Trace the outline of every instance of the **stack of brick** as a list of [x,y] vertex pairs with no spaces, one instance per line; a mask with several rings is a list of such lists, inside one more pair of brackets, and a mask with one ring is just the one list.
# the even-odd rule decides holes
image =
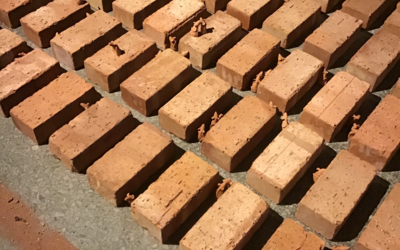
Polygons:
[[14,33],[6,29],[1,29],[0,32],[0,70],[2,69],[12,62],[15,58],[19,57],[20,52],[21,53],[26,53],[30,51],[29,47],[23,39]]

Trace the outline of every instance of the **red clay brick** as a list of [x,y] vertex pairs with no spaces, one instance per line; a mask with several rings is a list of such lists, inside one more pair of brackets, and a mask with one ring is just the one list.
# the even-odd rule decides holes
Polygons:
[[243,29],[249,31],[261,25],[264,20],[279,8],[282,4],[284,0],[233,0],[228,3],[226,12],[230,15],[236,18],[241,21]]
[[285,112],[291,109],[308,91],[317,81],[322,78],[323,62],[310,55],[300,50],[295,50],[280,64],[276,68],[266,75],[259,85],[257,95],[260,99],[268,103],[272,102],[281,112]]
[[352,16],[341,11],[336,11],[317,29],[305,41],[303,48],[304,51],[323,61],[326,68],[330,68],[350,47],[355,42],[358,37],[359,31],[361,29],[362,21]]
[[48,84],[60,75],[63,71],[58,63],[55,59],[39,49],[35,49],[24,56],[16,59],[4,69],[0,71],[0,114],[7,117],[9,116],[9,111],[15,106],[25,99],[35,93],[35,92]]
[[280,40],[258,29],[254,29],[222,57],[218,61],[216,71],[217,75],[229,83],[234,87],[240,90],[245,90],[249,89],[253,81],[260,72],[268,69],[275,65],[277,61],[280,48]]
[[305,34],[310,30],[315,28],[320,14],[320,10],[321,6],[312,0],[291,0],[284,3],[282,7],[280,8],[266,19],[263,24],[262,30],[276,37],[281,40],[281,48],[288,48],[298,39]]
[[139,0],[135,1],[129,0],[117,0],[113,2],[113,13],[116,18],[123,24],[130,29],[135,29],[139,30],[143,28],[142,24],[145,19],[164,6],[172,0]]
[[109,92],[112,92],[118,89],[121,83],[155,57],[158,51],[155,42],[144,34],[136,30],[132,30],[100,50],[95,54],[84,61],[85,69],[88,78],[100,86],[105,90]]
[[5,67],[12,62],[16,58],[17,58],[19,53],[26,53],[30,51],[29,47],[23,39],[11,31],[10,31],[6,29],[1,29],[0,32],[0,70]]
[[296,215],[297,219],[319,233],[327,239],[331,239],[335,236],[354,209],[366,191],[376,174],[374,167],[368,163],[361,160],[347,151],[341,151],[331,163],[323,174],[311,188],[303,198],[299,204]]
[[321,11],[325,13],[327,13],[331,12],[340,4],[345,0],[313,0],[316,2],[321,5]]
[[400,99],[400,77],[399,79],[392,90],[391,94],[396,97]]
[[299,122],[313,130],[323,137],[326,141],[331,142],[332,140],[342,128],[348,120],[350,118],[355,114],[364,101],[367,95],[369,87],[369,84],[360,80],[346,72],[338,72],[314,97],[303,110]]
[[180,250],[187,250],[220,249],[242,249],[265,220],[267,216],[269,207],[266,202],[257,195],[240,183],[234,183],[217,201],[198,221],[189,231],[180,242]]
[[377,211],[369,223],[359,239],[355,247],[355,250],[391,250],[400,249],[400,230],[399,232],[400,224],[400,220],[399,216],[400,212],[400,184],[396,184]]
[[123,204],[125,198],[128,193],[133,193],[153,174],[170,160],[174,153],[175,147],[170,137],[163,133],[158,129],[149,123],[145,122],[128,135],[120,142],[92,165],[88,168],[87,173],[89,183],[91,187],[116,206]]
[[325,246],[325,242],[313,233],[305,231],[303,227],[292,219],[286,219],[275,232],[265,245],[262,250],[295,250],[322,250]]
[[131,204],[133,219],[140,225],[145,228],[155,237],[163,243],[167,240],[206,199],[210,194],[216,190],[219,177],[218,171],[194,154],[188,151],[177,161],[164,172],[157,181],[150,185],[148,189],[142,194]]
[[292,122],[274,139],[264,151],[253,163],[247,175],[247,184],[266,197],[276,203],[280,203],[313,163],[321,152],[324,140],[316,133],[297,122]]
[[400,34],[400,2],[399,2],[396,9],[386,20],[382,28],[388,29],[390,31],[395,34]]
[[167,131],[186,141],[191,141],[197,134],[197,129],[203,124],[209,125],[214,112],[221,113],[226,110],[229,106],[233,97],[232,87],[226,82],[221,79],[211,72],[206,71],[198,78],[191,83],[170,101],[160,109],[158,115],[160,126]]
[[11,28],[17,28],[20,24],[20,19],[24,16],[47,4],[53,0],[33,0],[35,1],[27,0],[2,0],[0,3],[0,22]]
[[370,27],[387,9],[396,4],[397,0],[367,0],[369,1],[361,0],[346,0],[342,6],[342,11],[343,11],[363,21],[363,25],[362,27],[366,29]]
[[121,94],[125,103],[139,112],[144,115],[149,116],[156,112],[160,108],[171,99],[195,78],[195,70],[192,68],[189,60],[178,53],[168,49],[157,56],[147,64],[131,76],[121,84]]
[[56,34],[61,32],[85,18],[86,18],[86,13],[90,13],[90,7],[88,3],[79,4],[77,0],[55,0],[47,5],[42,7],[35,11],[27,15],[20,20],[25,36],[39,47],[45,48],[50,46],[50,41]]
[[109,12],[112,11],[112,4],[114,0],[86,0],[91,6],[94,10],[101,10],[105,12]]
[[352,138],[349,151],[353,154],[375,166],[378,170],[382,170],[400,148],[400,99],[397,98],[391,95],[387,95],[375,109],[356,133],[354,137]]
[[241,24],[239,20],[221,11],[219,11],[205,20],[208,29],[212,29],[213,31],[195,38],[189,33],[182,37],[179,43],[179,52],[189,52],[189,57],[193,65],[202,69],[209,67],[213,63],[214,63],[224,54],[239,41],[242,35]]
[[276,119],[276,110],[271,107],[259,99],[253,96],[246,96],[235,106],[214,126],[210,130],[206,135],[202,143],[201,152],[208,158],[227,171],[231,171],[260,143],[273,127]]
[[202,1],[194,0],[174,0],[147,18],[143,23],[143,32],[153,39],[161,49],[170,48],[170,44],[169,37],[175,37],[177,42],[187,33],[189,32],[192,27],[194,22],[200,19],[200,17],[204,18],[208,15],[204,4]]
[[72,69],[79,69],[83,67],[85,59],[91,56],[110,42],[118,38],[125,32],[120,22],[115,18],[102,11],[96,11],[91,15],[54,37],[51,41],[51,45],[53,54],[60,62],[65,64],[68,67]]
[[216,13],[219,10],[225,10],[227,6],[227,4],[232,0],[205,0],[205,4],[208,12],[212,14]]
[[83,79],[73,72],[68,72],[63,74],[58,78],[13,108],[10,112],[13,121],[17,128],[37,144],[42,144],[46,143],[51,135],[57,130],[81,113],[85,109],[79,104],[84,103],[93,104],[101,97],[90,84],[85,82]]
[[98,159],[133,130],[137,122],[133,117],[128,109],[123,107],[107,98],[103,98],[95,104],[90,107],[54,133],[49,139],[49,147],[50,151],[54,156],[62,161],[67,168],[74,172],[84,172],[92,163]]

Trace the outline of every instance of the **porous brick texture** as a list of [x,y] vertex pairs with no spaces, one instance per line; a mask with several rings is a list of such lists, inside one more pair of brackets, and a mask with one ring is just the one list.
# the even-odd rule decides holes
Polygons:
[[276,117],[276,110],[269,105],[258,98],[253,96],[246,96],[235,106],[214,126],[208,131],[202,143],[201,148],[201,153],[221,167],[228,171],[234,170],[243,160],[265,137],[271,130],[274,125]]
[[194,37],[189,33],[182,37],[179,43],[179,52],[189,52],[189,57],[193,65],[201,69],[205,69],[215,62],[232,47],[238,42],[242,35],[241,25],[240,21],[222,11],[218,11],[218,12],[206,19],[207,29],[213,30],[198,37]]
[[227,4],[232,0],[205,0],[205,4],[208,12],[212,14],[216,13],[219,10],[225,10],[227,6]]
[[366,98],[370,85],[347,73],[342,71],[337,73],[313,98],[304,108],[300,118],[300,122],[313,130],[323,137],[326,141],[331,142],[346,123],[358,110]]
[[131,205],[133,219],[140,225],[148,230],[150,234],[159,240],[164,243],[195,210],[205,201],[208,196],[216,190],[219,179],[218,171],[193,153],[188,151],[162,174],[159,179],[149,186],[149,188],[136,199]]
[[35,93],[35,92],[48,84],[60,75],[63,71],[58,63],[55,59],[39,49],[36,49],[17,59],[2,70],[0,72],[0,115],[8,117],[11,109],[25,99]]
[[51,41],[51,45],[53,54],[57,59],[60,62],[72,69],[79,69],[83,67],[85,59],[91,56],[110,42],[116,39],[124,33],[125,33],[121,23],[115,18],[108,14],[102,11],[96,11],[91,15],[54,37]]
[[74,172],[84,172],[94,162],[132,131],[136,125],[137,121],[133,117],[128,109],[123,107],[107,98],[103,98],[80,114],[68,123],[52,134],[49,140],[49,147],[50,151],[54,156],[62,161],[67,168]]
[[100,50],[95,54],[84,61],[86,76],[107,91],[112,92],[118,89],[121,83],[155,57],[158,51],[155,42],[144,34],[136,30],[132,30]]
[[253,81],[259,73],[273,67],[277,62],[280,46],[280,40],[258,29],[254,29],[217,61],[216,74],[223,79],[228,82],[234,87],[240,90],[248,90],[250,87]]
[[319,178],[299,203],[296,215],[297,219],[323,236],[328,239],[333,239],[345,222],[365,193],[376,174],[376,169],[371,165],[348,152],[349,151],[340,151],[323,174]]
[[398,107],[400,107],[400,99],[397,98],[391,95],[387,95],[375,109],[367,119],[351,140],[349,151],[355,155],[375,166],[377,170],[382,170],[397,152],[400,146],[400,111]]
[[114,0],[86,0],[91,6],[95,11],[101,10],[105,12],[109,12],[112,11],[112,4]]
[[280,64],[270,72],[266,74],[264,78],[258,86],[257,97],[269,104],[271,101],[281,112],[285,112],[291,109],[308,91],[317,81],[322,79],[323,66],[323,62],[310,55],[300,50],[295,50]]
[[335,9],[339,7],[340,4],[344,2],[344,0],[313,0],[317,3],[321,5],[321,11],[325,13],[327,13],[331,12]]
[[180,250],[223,249],[242,249],[265,220],[267,216],[269,207],[266,202],[257,195],[240,183],[234,183],[200,219],[196,223],[183,238],[180,242]]
[[399,79],[395,85],[392,90],[392,93],[391,94],[396,97],[400,99],[400,77]]
[[57,130],[81,113],[85,109],[79,104],[83,103],[91,105],[101,98],[91,84],[87,83],[80,77],[76,74],[72,72],[67,72],[62,75],[34,94],[13,108],[10,112],[13,121],[16,127],[38,145],[46,143],[51,135]]
[[167,131],[186,141],[191,141],[196,137],[198,128],[203,124],[209,126],[214,112],[220,114],[228,108],[233,98],[232,87],[213,73],[206,71],[198,78],[191,83],[159,110],[158,115],[160,126]]
[[92,188],[116,206],[124,205],[124,200],[128,193],[132,194],[147,181],[149,177],[168,162],[174,154],[175,146],[170,137],[163,133],[157,128],[149,123],[145,122],[139,126],[129,134],[113,148],[106,153],[91,166],[87,170],[87,177]]
[[25,36],[39,47],[45,48],[50,46],[50,41],[56,34],[61,32],[85,18],[86,18],[86,14],[91,12],[89,4],[83,2],[81,3],[77,0],[55,0],[47,5],[42,7],[35,11],[27,15],[20,20]]
[[12,62],[13,62],[14,59],[18,57],[18,54],[22,53],[26,53],[30,51],[30,48],[22,38],[13,32],[6,29],[1,29],[0,32],[0,70],[2,69]]
[[393,33],[396,34],[400,34],[400,2],[399,2],[396,9],[386,20],[382,28],[387,29]]
[[254,189],[277,204],[281,202],[303,175],[321,153],[324,140],[321,136],[297,122],[292,122],[274,139],[257,159],[253,163],[247,174],[247,183]]

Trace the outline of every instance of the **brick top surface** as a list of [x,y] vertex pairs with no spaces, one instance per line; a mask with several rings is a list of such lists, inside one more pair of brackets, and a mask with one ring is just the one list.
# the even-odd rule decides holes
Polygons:
[[214,176],[218,175],[218,171],[193,153],[188,150],[184,155],[171,166],[161,175],[157,181],[150,185],[148,189],[137,198],[132,204],[136,211],[139,212],[155,225],[159,228],[164,228],[185,206]]
[[0,71],[0,99],[4,99],[12,94],[18,89],[24,85],[31,80],[36,78],[45,72],[58,63],[57,60],[50,56],[46,53],[39,49],[35,49],[24,56],[16,59],[4,69]]
[[113,4],[118,6],[122,9],[128,12],[132,13],[136,13],[142,10],[146,7],[155,2],[159,0],[117,0],[113,2]]
[[356,10],[361,13],[367,14],[371,14],[370,15],[375,12],[386,2],[388,2],[388,0],[367,0],[369,1],[361,0],[347,0],[343,3],[343,7],[351,8],[352,9]]
[[90,90],[93,86],[90,84],[85,82],[85,80],[72,71],[60,75],[61,76],[22,102],[10,111],[23,123],[32,128],[35,128],[52,117],[68,105],[78,97]]
[[20,6],[27,4],[33,0],[1,0],[0,9],[4,10],[5,12],[9,12],[19,7]]
[[260,10],[260,8],[268,4],[272,0],[233,0],[228,3],[229,6],[241,11],[246,14],[249,15],[251,15]]
[[228,156],[233,157],[242,147],[248,143],[248,139],[253,137],[265,124],[268,121],[276,115],[276,110],[272,108],[257,97],[247,95],[235,106],[214,126],[210,130],[206,135],[203,142],[209,143],[225,152]]
[[0,56],[9,51],[18,45],[24,42],[24,40],[19,36],[13,32],[8,30],[9,29],[1,29],[0,32]]
[[267,51],[271,51],[280,44],[280,40],[277,38],[269,34],[258,29],[254,29],[239,42],[221,58],[218,62],[229,68],[234,71],[244,75],[252,69],[254,65],[258,63],[263,57]]
[[169,115],[169,117],[177,121],[182,125],[189,125],[206,111],[222,96],[232,89],[231,85],[209,71],[207,71],[191,83],[164,106],[159,110]]
[[50,42],[54,43],[63,48],[68,52],[73,53],[79,50],[84,46],[91,43],[100,36],[104,34],[114,27],[120,24],[120,23],[117,19],[101,10],[95,12],[73,26],[59,34],[54,37]]
[[133,29],[113,42],[112,43],[118,46],[125,53],[122,55],[118,55],[112,46],[108,45],[86,60],[85,63],[92,65],[98,70],[104,74],[109,75],[113,73],[124,65],[143,52],[156,43],[150,38],[143,33]]

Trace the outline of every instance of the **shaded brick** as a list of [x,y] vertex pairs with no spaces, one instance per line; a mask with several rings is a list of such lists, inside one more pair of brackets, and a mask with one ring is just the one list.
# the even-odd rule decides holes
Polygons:
[[7,26],[11,28],[17,28],[20,24],[20,19],[24,16],[47,4],[53,0],[33,0],[35,1],[29,0],[2,0],[0,3],[0,22],[4,23]]
[[26,53],[30,51],[30,48],[22,38],[13,32],[6,29],[1,29],[0,32],[0,70],[5,67],[12,62],[16,58],[17,58],[19,53]]
[[86,0],[91,6],[95,11],[101,10],[105,12],[109,12],[112,11],[112,4],[114,0]]
[[400,34],[400,2],[399,2],[396,9],[386,20],[382,28],[388,29],[390,31],[395,34]]
[[219,10],[225,10],[227,6],[227,4],[232,0],[205,0],[205,4],[208,12],[212,14],[216,13]]
[[317,3],[321,5],[321,11],[325,13],[327,13],[331,12],[340,4],[345,0],[313,0]]

